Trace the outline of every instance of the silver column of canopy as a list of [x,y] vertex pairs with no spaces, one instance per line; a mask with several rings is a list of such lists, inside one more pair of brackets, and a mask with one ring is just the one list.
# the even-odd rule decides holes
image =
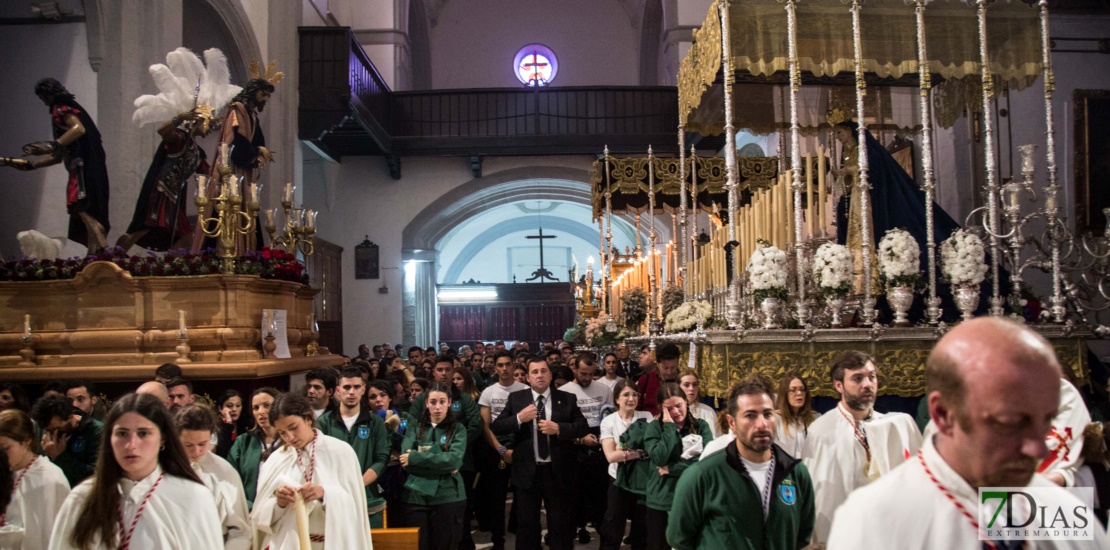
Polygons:
[[[724,97],[725,125],[724,129],[726,140],[725,158],[728,195],[728,238],[730,243],[737,242],[738,184],[736,165],[736,153],[732,106],[732,88],[734,77],[731,67],[731,60],[729,24],[729,5],[732,0],[724,0],[719,4],[722,32],[722,57],[724,77]],[[728,281],[726,300],[726,318],[730,328],[736,329],[741,323],[741,313],[738,277],[733,276],[733,280]],[[736,259],[732,258],[734,266]]]
[[993,100],[995,93],[989,58],[986,29],[987,7],[991,0],[976,0],[980,49],[983,113],[984,156],[987,181],[988,217],[986,221],[990,238],[991,260],[992,294],[990,300],[990,314],[999,317],[1003,314],[1000,279],[1001,245],[999,235],[1002,235],[1000,224],[999,201],[999,190],[996,161],[994,151],[994,127]]
[[942,313],[940,307],[941,301],[936,293],[936,246],[934,232],[934,211],[933,207],[935,187],[935,179],[932,161],[934,155],[932,140],[933,129],[930,106],[931,80],[927,55],[924,16],[926,0],[915,0],[916,29],[918,42],[917,47],[919,75],[919,105],[922,124],[922,161],[923,181],[922,188],[925,193],[926,223],[927,241],[926,248],[927,258],[928,296],[926,300],[926,313],[929,324],[938,325]]
[[875,321],[875,298],[872,292],[871,249],[873,244],[869,198],[870,185],[868,176],[867,135],[866,123],[864,115],[864,98],[866,94],[866,85],[863,68],[860,22],[860,0],[852,0],[851,6],[855,63],[856,97],[858,124],[857,146],[858,154],[858,181],[857,190],[859,194],[860,206],[862,262],[864,291],[863,314],[863,325],[872,325]]
[[648,150],[649,199],[648,212],[650,219],[648,258],[647,264],[649,276],[648,295],[648,312],[649,332],[654,332],[653,321],[657,318],[656,311],[658,282],[655,275],[658,259],[655,252],[657,241],[655,205],[654,170],[654,157],[652,148],[650,144]]
[[1049,34],[1048,7],[1048,0],[1039,0],[1041,23],[1042,53],[1046,126],[1046,161],[1048,180],[1046,188],[1045,210],[1051,253],[1052,283],[1051,312],[1055,323],[1063,323],[1066,312],[1065,303],[1061,287],[1062,282],[1059,231],[1057,227],[1058,219],[1057,196],[1059,189],[1057,178],[1056,150],[1054,137],[1055,133],[1052,103],[1052,98],[1055,87],[1051,59],[1051,43]]
[[[798,118],[797,93],[801,84],[798,63],[796,38],[797,34],[796,9],[796,0],[788,0],[785,8],[787,13],[789,67],[790,75],[790,105],[792,188],[794,192],[794,220],[797,290],[796,314],[799,325],[806,326],[809,315],[807,301],[805,279],[804,243],[802,232],[802,212],[801,201],[803,186],[801,168],[802,164],[800,148],[800,131]],[[811,170],[808,165],[805,170]]]

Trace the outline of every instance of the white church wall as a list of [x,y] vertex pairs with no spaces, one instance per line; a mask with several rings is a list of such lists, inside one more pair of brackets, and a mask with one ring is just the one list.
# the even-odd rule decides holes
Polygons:
[[480,3],[456,0],[445,3],[430,29],[433,88],[461,88],[520,87],[512,66],[514,56],[521,47],[533,43],[540,43],[552,49],[558,58],[559,68],[553,86],[637,85],[639,81],[639,31],[629,23],[629,16],[616,1],[570,0],[544,2],[509,0],[484,0]]
[[[269,0],[239,0],[247,16],[258,42],[263,57],[268,61],[270,57],[268,45],[270,22],[269,22],[271,7]],[[284,64],[288,64],[295,61],[291,59],[279,61]]]

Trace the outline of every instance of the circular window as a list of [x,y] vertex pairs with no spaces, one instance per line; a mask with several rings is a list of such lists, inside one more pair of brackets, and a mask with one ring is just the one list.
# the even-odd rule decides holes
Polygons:
[[520,49],[514,59],[514,72],[519,81],[527,86],[546,86],[554,79],[558,71],[558,62],[553,52],[545,46],[538,44],[530,44]]

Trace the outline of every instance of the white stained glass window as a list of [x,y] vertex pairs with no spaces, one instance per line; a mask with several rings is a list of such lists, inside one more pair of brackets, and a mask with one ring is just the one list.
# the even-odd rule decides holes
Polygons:
[[545,46],[537,44],[532,44],[520,49],[514,59],[515,73],[519,81],[528,86],[546,86],[554,79],[558,71],[558,62],[553,52]]

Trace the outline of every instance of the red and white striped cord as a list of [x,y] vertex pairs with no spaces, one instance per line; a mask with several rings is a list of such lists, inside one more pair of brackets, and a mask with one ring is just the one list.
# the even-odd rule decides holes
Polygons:
[[129,529],[124,531],[123,509],[122,502],[119,505],[118,513],[121,532],[120,550],[129,550],[130,541],[139,520],[153,494],[166,474],[162,473],[158,478],[147,493],[141,502],[131,523]]
[[311,445],[310,459],[308,469],[305,469],[302,463],[299,451],[295,450],[296,457],[298,466],[301,470],[306,483],[311,483],[314,476],[315,460],[315,455],[318,432],[314,431],[314,436]]
[[[986,539],[985,535],[981,529],[978,521],[966,508],[935,476],[929,468],[923,456],[923,452],[920,449],[917,456],[926,474],[933,483],[970,523],[974,529]],[[982,540],[983,544],[987,545],[992,550],[997,550],[997,546],[991,540]]]

